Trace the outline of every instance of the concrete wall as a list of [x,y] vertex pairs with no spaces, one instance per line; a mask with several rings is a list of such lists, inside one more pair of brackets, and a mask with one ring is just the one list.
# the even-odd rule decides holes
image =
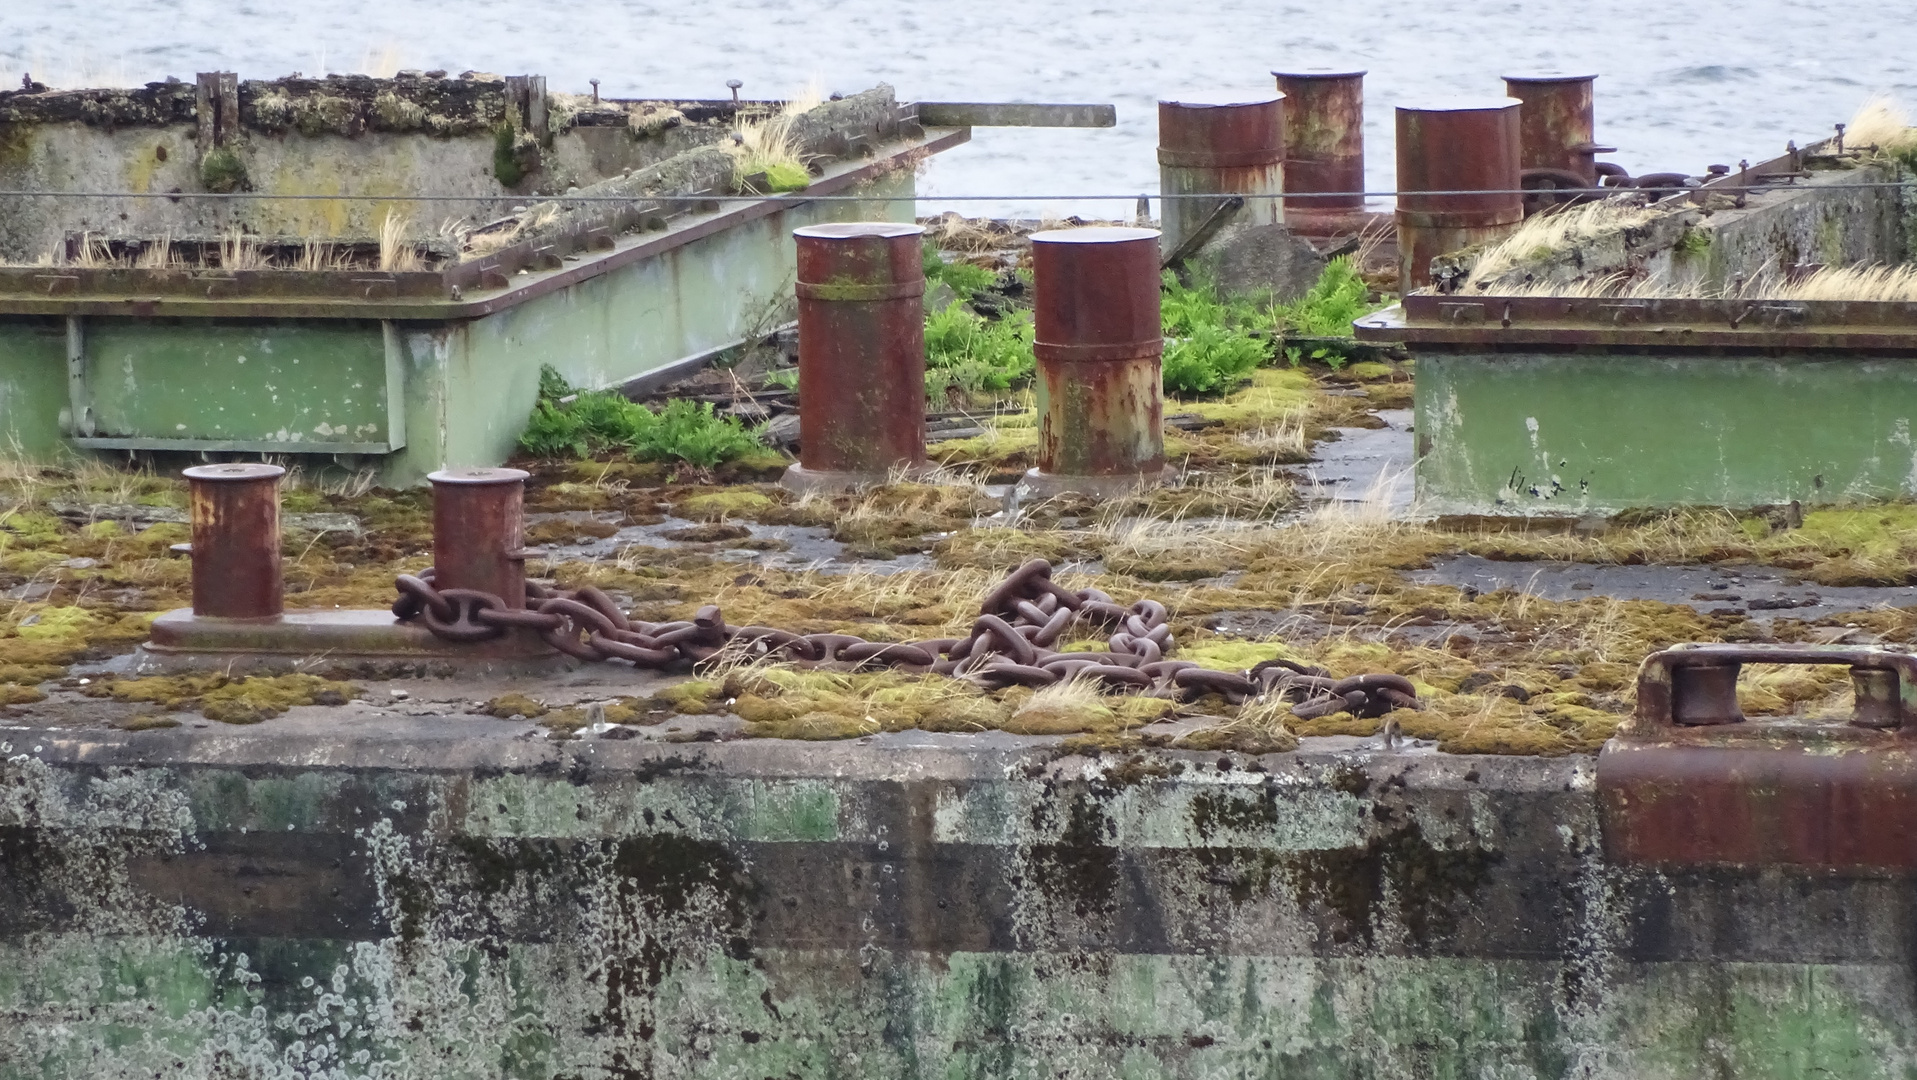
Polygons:
[[[402,202],[56,198],[13,199],[0,209],[0,261],[34,262],[80,230],[140,239],[216,236],[235,226],[264,237],[375,237],[389,210],[409,218],[414,237],[431,237],[445,218],[491,220],[511,208],[514,192],[561,193],[724,139],[731,121],[711,119],[652,129],[630,127],[610,104],[603,109],[614,123],[554,127],[549,145],[536,150],[537,166],[509,187],[495,172],[499,130],[509,122],[502,84],[454,79],[381,80],[350,78],[241,83],[244,122],[228,145],[244,165],[250,191],[265,194],[415,195],[474,196],[476,201],[422,205]],[[146,91],[0,92],[0,188],[29,192],[204,192],[192,85],[155,84]]]
[[1161,752],[1123,762],[1061,758],[1040,739],[914,734],[835,744],[529,741],[493,720],[416,718],[337,729],[289,717],[260,728],[116,732],[0,729],[0,1076],[15,1077],[770,1077],[898,1078],[1589,1077],[1904,1077],[1917,1067],[1917,891],[1906,878],[1746,869],[1651,871],[1606,863],[1589,759],[1494,759],[1353,750],[1250,759]]

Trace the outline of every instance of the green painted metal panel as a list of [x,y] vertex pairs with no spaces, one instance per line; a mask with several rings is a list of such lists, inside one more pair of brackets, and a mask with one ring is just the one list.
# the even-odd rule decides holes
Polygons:
[[160,320],[85,319],[86,393],[92,406],[95,431],[82,445],[137,444],[137,448],[204,448],[191,444],[218,443],[237,449],[379,453],[389,450],[387,352],[380,322],[331,320]]
[[1562,514],[1675,505],[1752,506],[1790,502],[1822,503],[1917,494],[1917,359],[1867,356],[1787,355],[1459,353],[1419,351],[1415,394],[1419,498],[1436,513]]
[[60,413],[68,401],[65,320],[53,317],[17,317],[0,320],[0,450],[42,460],[58,455],[64,447],[64,434],[60,425]]

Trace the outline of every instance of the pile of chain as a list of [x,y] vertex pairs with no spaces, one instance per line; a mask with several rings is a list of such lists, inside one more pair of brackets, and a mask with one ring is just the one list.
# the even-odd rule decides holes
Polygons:
[[[630,620],[610,596],[593,587],[561,592],[528,583],[525,609],[509,609],[500,596],[476,590],[435,588],[432,571],[398,576],[394,616],[417,621],[442,639],[471,643],[496,638],[513,628],[535,631],[556,650],[586,661],[624,660],[647,669],[707,661],[724,650],[800,663],[890,667],[966,679],[990,690],[1016,685],[1038,688],[1073,679],[1094,681],[1107,690],[1188,699],[1213,691],[1235,704],[1274,695],[1303,720],[1342,712],[1373,718],[1399,708],[1420,709],[1411,681],[1388,672],[1334,679],[1324,669],[1283,659],[1267,660],[1243,672],[1225,672],[1166,657],[1173,647],[1166,606],[1148,598],[1124,607],[1098,589],[1069,590],[1051,580],[1052,564],[1035,558],[988,593],[968,636],[903,643],[874,642],[849,634],[800,634],[771,627],[727,625],[717,605],[702,606],[691,621],[651,623]],[[1109,651],[1062,652],[1052,648],[1061,640],[1082,635],[1082,627],[1105,632]]]

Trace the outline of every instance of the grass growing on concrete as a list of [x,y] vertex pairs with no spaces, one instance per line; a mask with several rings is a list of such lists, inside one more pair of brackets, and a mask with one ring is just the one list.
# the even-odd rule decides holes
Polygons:
[[[797,118],[821,104],[821,94],[816,86],[809,86],[770,116],[739,119],[735,124],[731,140],[724,146],[733,159],[733,181],[735,188],[761,187],[768,192],[797,191],[809,185],[811,179],[806,167],[805,150],[794,128]],[[754,179],[763,176],[763,183]]]

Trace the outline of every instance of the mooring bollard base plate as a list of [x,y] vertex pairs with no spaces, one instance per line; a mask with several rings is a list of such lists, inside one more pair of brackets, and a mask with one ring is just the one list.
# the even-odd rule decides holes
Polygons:
[[798,494],[826,494],[850,492],[861,488],[878,486],[899,480],[919,480],[936,471],[936,467],[929,464],[901,468],[885,472],[808,470],[796,463],[788,467],[780,481],[781,487]]
[[570,669],[578,664],[528,630],[509,631],[498,639],[468,643],[444,641],[419,624],[399,621],[387,610],[289,610],[277,618],[249,619],[202,618],[187,609],[174,609],[153,620],[149,640],[138,651],[134,667],[141,672],[193,670],[277,670],[311,668],[315,663],[356,664],[414,664],[464,673],[545,673]]
[[1041,473],[1036,467],[1027,471],[1017,486],[1018,495],[1024,499],[1042,499],[1067,494],[1077,494],[1098,497],[1116,497],[1163,483],[1165,469],[1147,473],[1130,473],[1100,476],[1079,476]]

